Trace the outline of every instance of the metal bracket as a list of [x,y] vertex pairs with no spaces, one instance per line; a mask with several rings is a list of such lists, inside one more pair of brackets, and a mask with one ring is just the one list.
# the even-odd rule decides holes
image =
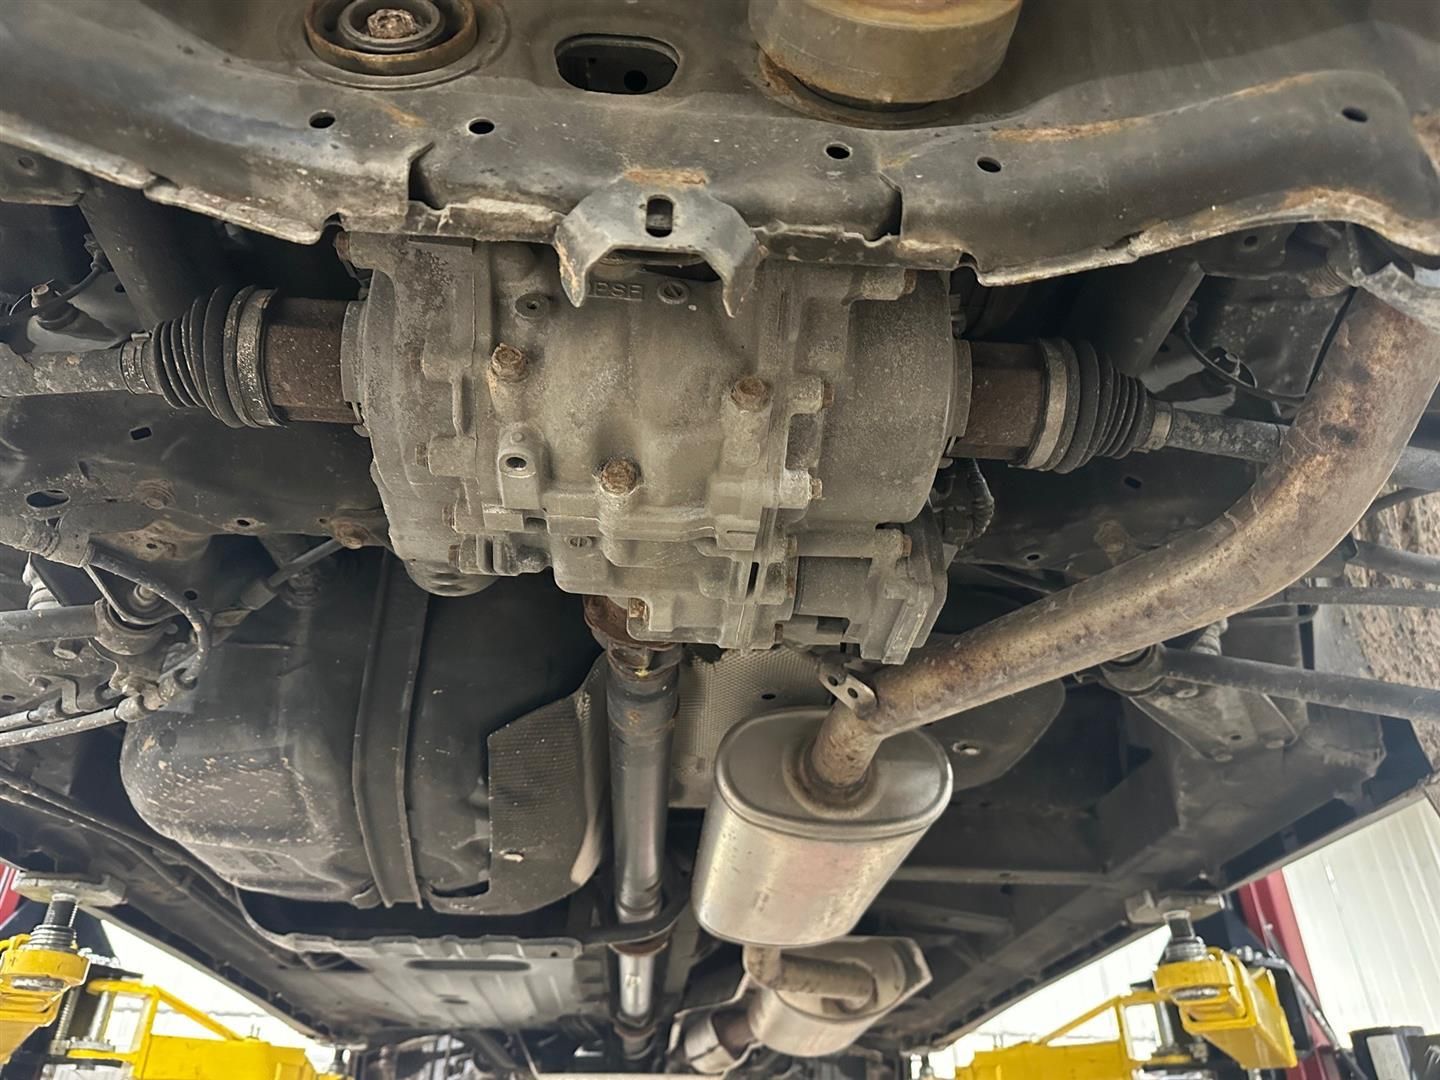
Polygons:
[[[1345,228],[1340,244],[1334,245],[1329,254],[1330,264],[1340,277],[1355,287],[1370,293],[1387,304],[1431,329],[1440,331],[1440,271],[1416,265],[1402,267],[1394,262],[1386,262],[1373,271],[1367,270],[1363,242],[1355,227]],[[1369,260],[1372,266],[1375,261],[1373,257]]]
[[22,872],[15,881],[15,890],[27,899],[48,903],[58,894],[73,897],[78,904],[88,907],[113,907],[122,904],[125,899],[125,887],[107,874],[97,880],[76,875],[38,874]]
[[873,713],[878,703],[873,688],[845,666],[842,658],[832,657],[821,661],[818,671],[819,681],[835,699],[861,718]]
[[1225,903],[1220,895],[1213,893],[1187,892],[1174,892],[1157,895],[1147,890],[1129,898],[1125,902],[1127,920],[1134,926],[1162,925],[1168,913],[1185,912],[1193,919],[1201,919],[1222,911]]
[[624,178],[583,198],[559,225],[554,238],[563,286],[569,299],[577,307],[585,303],[592,270],[603,258],[618,250],[652,252],[662,255],[693,255],[703,258],[721,279],[724,310],[733,317],[751,289],[762,254],[754,233],[736,210],[698,186],[677,186],[673,182],[643,183]]

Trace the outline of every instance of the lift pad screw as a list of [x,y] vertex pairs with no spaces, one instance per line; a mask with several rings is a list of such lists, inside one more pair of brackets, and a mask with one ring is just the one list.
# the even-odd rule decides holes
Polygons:
[[764,380],[752,374],[742,377],[733,384],[731,391],[731,399],[740,410],[752,412],[761,410],[769,404],[771,396],[770,385]]
[[640,470],[636,463],[626,458],[613,458],[603,464],[598,474],[598,479],[602,490],[613,495],[622,495],[630,493],[639,484]]
[[506,382],[518,382],[524,380],[527,374],[528,360],[525,353],[516,347],[502,342],[493,350],[491,358],[491,368],[496,378]]

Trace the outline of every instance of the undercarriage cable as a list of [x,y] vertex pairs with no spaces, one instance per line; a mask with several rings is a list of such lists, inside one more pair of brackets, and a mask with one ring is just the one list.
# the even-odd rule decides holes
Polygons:
[[[148,590],[172,606],[190,624],[194,640],[194,652],[188,660],[177,666],[177,679],[187,688],[195,685],[209,660],[211,652],[211,632],[209,622],[205,614],[181,593],[157,578],[114,555],[92,547],[87,560],[89,566],[106,571]],[[185,669],[182,675],[178,670],[181,666]]]
[[[1177,325],[1175,335],[1194,358],[1210,373],[1236,389],[1239,393],[1268,402],[1288,406],[1298,406],[1304,402],[1305,396],[1272,391],[1249,383],[1214,359],[1197,345],[1186,326],[1182,323]],[[1242,367],[1244,362],[1236,360]]]

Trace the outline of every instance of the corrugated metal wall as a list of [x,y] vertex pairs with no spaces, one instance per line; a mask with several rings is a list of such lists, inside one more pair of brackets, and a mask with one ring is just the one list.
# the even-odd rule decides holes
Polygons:
[[1326,1016],[1339,1033],[1380,1025],[1416,1024],[1428,1031],[1440,1031],[1440,814],[1422,801],[1397,812],[1292,864],[1284,871]]
[[[1340,1035],[1373,1026],[1414,1025],[1440,1033],[1440,815],[1427,803],[1419,801],[1291,864],[1284,872],[1324,1010]],[[943,1077],[955,1063],[966,1064],[976,1050],[1009,1045],[1039,1037],[1150,975],[1167,935],[1163,929],[1121,949],[1029,997],[959,1041],[950,1053],[934,1057],[935,1072]],[[1085,1032],[1092,1038],[1114,1038],[1114,1030]]]

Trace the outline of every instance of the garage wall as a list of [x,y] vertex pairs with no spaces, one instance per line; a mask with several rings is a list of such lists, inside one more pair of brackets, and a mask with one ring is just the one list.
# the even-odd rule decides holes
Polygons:
[[1424,801],[1411,805],[1290,865],[1284,872],[1324,1010],[1339,1034],[1366,1027],[1409,1024],[1440,1032],[1440,814]]

